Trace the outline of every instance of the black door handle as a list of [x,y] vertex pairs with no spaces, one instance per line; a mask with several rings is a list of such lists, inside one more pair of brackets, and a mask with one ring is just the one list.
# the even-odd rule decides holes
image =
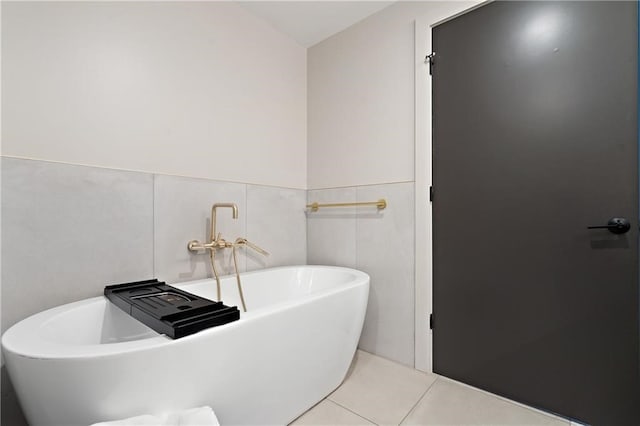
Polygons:
[[607,225],[601,226],[589,226],[588,229],[607,229],[611,232],[615,234],[623,234],[629,231],[631,226],[629,221],[625,218],[618,218],[614,217],[608,221]]

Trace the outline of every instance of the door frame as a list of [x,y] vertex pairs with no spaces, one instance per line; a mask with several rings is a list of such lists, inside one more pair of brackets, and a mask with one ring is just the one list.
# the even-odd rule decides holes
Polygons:
[[[453,15],[449,14],[433,19],[418,18],[414,22],[415,107],[415,147],[414,151],[415,163],[415,272],[415,324],[414,328],[415,354],[414,368],[421,371],[433,373],[433,336],[430,327],[430,315],[432,311],[433,283],[433,265],[432,208],[429,198],[429,189],[432,183],[432,82],[429,73],[429,67],[425,62],[425,56],[432,51],[432,39],[431,28],[481,7],[494,0],[482,1]],[[418,259],[426,259],[420,263]]]

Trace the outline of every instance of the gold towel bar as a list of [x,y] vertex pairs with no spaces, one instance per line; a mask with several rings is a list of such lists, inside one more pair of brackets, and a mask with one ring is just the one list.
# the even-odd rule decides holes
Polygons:
[[316,202],[306,205],[307,208],[311,209],[312,212],[318,211],[319,208],[324,207],[342,207],[359,206],[374,205],[380,210],[387,208],[387,203],[385,199],[379,199],[378,201],[368,202],[341,203],[320,204]]

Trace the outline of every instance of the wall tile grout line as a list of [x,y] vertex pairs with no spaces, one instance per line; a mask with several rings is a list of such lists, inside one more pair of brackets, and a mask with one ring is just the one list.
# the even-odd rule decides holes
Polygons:
[[309,190],[309,188],[303,187],[285,186],[281,185],[239,181],[240,180],[229,180],[218,178],[206,177],[191,175],[187,175],[172,173],[164,173],[159,171],[123,168],[112,166],[105,166],[93,164],[78,163],[30,157],[15,155],[0,154],[0,158],[4,158],[28,161],[41,162],[56,164],[91,168],[121,172],[128,172],[149,175],[165,176],[170,177],[190,179],[209,181],[214,181],[224,183],[250,184],[270,188],[280,188],[298,190]]
[[[355,222],[354,227],[353,227],[355,231],[354,233],[356,253],[355,258],[355,268],[358,269],[360,264],[357,262],[361,259],[358,255],[358,222],[360,222],[359,218],[358,217],[358,211],[359,209],[357,205],[356,208],[356,217],[354,218]],[[356,204],[358,201],[358,188],[359,187],[355,186],[351,188],[353,188],[356,195]]]
[[155,200],[156,190],[155,192],[156,186],[156,178],[157,180],[156,174],[152,174],[152,185],[151,189],[152,193],[152,250],[152,271],[153,277],[157,277],[156,268],[156,252],[155,254],[156,246],[156,209]]
[[[305,216],[305,264],[309,266],[309,223],[307,211],[306,206],[305,208],[304,214]],[[305,205],[309,203],[309,190],[305,190]]]
[[[249,213],[250,211],[248,201],[249,184],[244,183],[244,196],[245,200],[244,206],[245,210],[244,219],[244,227],[245,233],[244,238],[249,240],[253,240],[253,236],[249,234],[249,230],[248,226],[249,222]],[[246,255],[242,256],[244,266],[243,271],[246,272],[248,271],[248,259]]]
[[319,191],[324,190],[341,189],[345,189],[363,187],[379,186],[384,185],[390,185],[410,183],[415,183],[415,180],[407,180],[405,181],[398,181],[384,182],[364,184],[353,185],[343,186],[338,186],[318,188],[307,188],[306,191]]

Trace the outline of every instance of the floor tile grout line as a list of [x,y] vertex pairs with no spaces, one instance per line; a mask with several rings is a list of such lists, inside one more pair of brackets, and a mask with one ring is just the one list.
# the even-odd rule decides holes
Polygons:
[[[422,403],[431,390],[433,390],[435,385],[441,382],[443,384],[450,383],[473,392],[481,394],[491,399],[499,401],[511,407],[520,409],[529,413],[544,417],[549,420],[558,421],[567,426],[571,425],[570,420],[559,415],[536,408],[487,391],[447,377],[435,374],[430,375],[435,378],[420,395],[416,401],[396,426],[404,423],[407,419],[416,409],[418,405]],[[376,424],[375,422],[353,410],[332,399],[332,393],[324,399],[326,399],[363,419]],[[396,362],[365,351],[361,351],[375,358],[379,358],[403,366]],[[404,366],[410,370],[416,371],[417,370]]]
[[344,409],[374,425],[379,426],[378,423],[377,423],[366,417],[358,413],[339,403],[328,397],[324,399]]
[[438,376],[427,388],[418,399],[415,404],[411,407],[407,413],[401,420],[398,424],[398,425],[402,425],[402,424],[407,418],[415,409],[420,403],[435,384],[438,380]]

